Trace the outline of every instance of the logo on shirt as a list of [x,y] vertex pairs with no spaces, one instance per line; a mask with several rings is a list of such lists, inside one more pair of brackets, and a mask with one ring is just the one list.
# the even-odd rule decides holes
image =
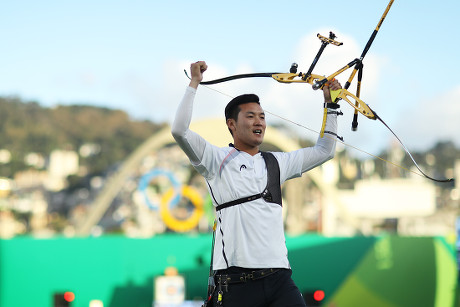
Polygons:
[[240,172],[242,169],[246,169],[247,168],[244,164],[240,166]]

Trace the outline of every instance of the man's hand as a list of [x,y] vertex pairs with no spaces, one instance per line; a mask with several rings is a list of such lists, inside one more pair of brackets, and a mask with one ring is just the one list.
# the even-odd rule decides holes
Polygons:
[[203,79],[203,73],[207,70],[207,66],[206,62],[202,61],[198,61],[192,64],[190,70],[191,74],[191,80],[189,86],[194,88],[197,89],[199,84]]
[[338,90],[342,88],[341,84],[335,78],[330,81],[326,83],[325,84],[323,87],[323,91],[325,103],[330,103],[332,102],[330,90]]

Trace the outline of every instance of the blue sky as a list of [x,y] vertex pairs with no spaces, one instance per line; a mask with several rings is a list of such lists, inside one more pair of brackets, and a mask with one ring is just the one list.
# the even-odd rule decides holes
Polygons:
[[[0,37],[2,44],[0,63],[0,96],[15,96],[51,107],[58,104],[88,104],[124,109],[135,118],[145,118],[158,122],[171,121],[188,81],[182,71],[195,61],[204,59],[210,66],[204,78],[209,79],[237,73],[253,72],[288,71],[292,62],[298,62],[300,71],[307,70],[320,46],[316,33],[326,36],[332,30],[344,46],[328,46],[313,73],[328,75],[360,55],[389,1],[384,0],[366,1],[230,1],[226,2],[210,1],[54,1],[37,1],[6,1],[0,5]],[[361,98],[372,107],[403,140],[411,150],[426,149],[441,140],[453,140],[460,146],[459,122],[460,114],[460,82],[456,74],[460,67],[457,56],[459,48],[457,18],[460,2],[456,0],[437,1],[395,0],[393,5],[364,61],[364,73]],[[246,79],[212,87],[232,96],[252,91],[260,96],[265,109],[317,130],[321,122],[321,93],[313,91],[308,85],[281,84],[269,79],[255,80]],[[346,142],[375,154],[389,146],[395,140],[380,123],[361,117],[358,132],[350,132],[352,109],[342,101],[342,109],[345,114],[340,120],[340,133]],[[199,88],[193,119],[221,116],[229,97],[206,88]],[[318,136],[293,126],[298,132],[314,140]],[[337,78],[344,84],[351,71],[347,71]],[[279,121],[269,115],[268,121]],[[355,83],[349,89],[355,92]]]

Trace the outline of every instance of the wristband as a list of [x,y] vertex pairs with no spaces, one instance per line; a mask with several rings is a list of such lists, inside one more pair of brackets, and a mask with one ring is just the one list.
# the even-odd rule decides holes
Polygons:
[[332,109],[336,109],[340,108],[340,105],[337,103],[324,103],[324,107],[327,108]]

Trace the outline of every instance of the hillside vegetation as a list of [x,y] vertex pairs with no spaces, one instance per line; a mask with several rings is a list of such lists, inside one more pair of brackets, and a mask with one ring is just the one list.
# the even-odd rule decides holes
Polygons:
[[83,144],[93,144],[98,148],[97,152],[82,158],[80,163],[88,169],[89,173],[96,174],[104,171],[110,166],[122,160],[146,139],[164,126],[164,124],[156,124],[149,121],[138,121],[131,119],[127,113],[123,111],[85,105],[58,106],[54,108],[46,108],[35,102],[25,102],[18,98],[0,97],[0,150],[7,150],[12,154],[9,163],[0,163],[0,176],[7,177],[12,177],[16,172],[31,167],[25,164],[24,158],[31,153],[41,154],[46,159],[53,150],[59,149],[79,151]]

